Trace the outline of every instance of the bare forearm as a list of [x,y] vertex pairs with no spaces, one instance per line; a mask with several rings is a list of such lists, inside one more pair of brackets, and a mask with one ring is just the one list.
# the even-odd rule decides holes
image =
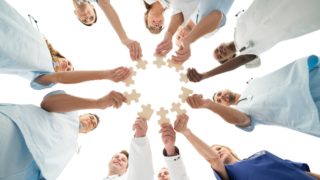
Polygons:
[[169,33],[173,36],[177,30],[179,26],[183,23],[184,19],[183,21],[183,17],[182,13],[180,13],[173,15],[171,18],[171,20],[168,28],[167,33]]
[[309,175],[317,179],[318,180],[320,180],[320,174],[313,173],[311,172],[307,172]]
[[66,94],[59,94],[55,95],[52,95],[48,97],[47,97],[42,101],[41,106],[44,109],[50,112],[67,112],[79,110],[84,109],[95,109],[100,108],[100,104],[98,100],[92,99],[82,98]]
[[117,13],[110,3],[109,4],[108,0],[99,0],[99,5],[108,19],[110,23],[116,32],[121,41],[127,39],[129,39],[128,38],[124,29],[122,25],[119,17]]
[[209,109],[215,113],[216,113],[222,117],[226,122],[237,125],[241,126],[245,126],[249,124],[250,122],[250,118],[245,114],[241,112],[236,109],[216,103],[212,102],[208,108]]
[[256,55],[241,55],[229,60],[221,65],[205,73],[204,74],[204,79],[220,74],[224,73],[225,72],[233,70],[251,61],[257,57]]
[[94,80],[109,79],[109,71],[105,70],[107,71],[79,71],[59,72],[50,74],[46,74],[39,77],[36,81],[41,84],[59,83],[66,84],[71,84]]
[[213,31],[216,30],[220,23],[221,19],[223,15],[220,11],[213,11],[200,21],[193,29],[190,33],[185,39],[186,41],[190,42],[190,44],[194,42],[198,39],[204,35]]

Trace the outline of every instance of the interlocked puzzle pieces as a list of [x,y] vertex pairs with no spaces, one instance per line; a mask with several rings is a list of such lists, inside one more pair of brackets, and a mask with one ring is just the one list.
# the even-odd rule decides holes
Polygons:
[[193,93],[193,91],[184,87],[181,87],[182,92],[183,93],[179,95],[179,98],[183,101],[181,102],[185,102],[188,96]]
[[136,72],[132,69],[134,68],[130,68],[130,72],[131,72],[130,76],[126,79],[124,81],[127,87],[131,85],[132,84],[134,84],[133,76],[137,75],[136,74]]
[[131,100],[132,101],[138,102],[139,101],[140,93],[137,93],[136,90],[132,90],[132,92],[130,94],[126,92],[125,91],[124,95],[127,99],[127,104],[130,105],[131,104]]
[[173,63],[174,62],[170,59],[167,60],[168,66],[168,67],[173,68],[173,66],[176,70],[176,72],[178,72],[184,69],[182,65]]
[[151,120],[150,119],[154,111],[153,109],[152,109],[150,104],[146,105],[142,105],[141,108],[142,106],[142,112],[140,112],[139,111],[138,116],[143,118],[147,120]]
[[165,110],[162,106],[158,112],[157,110],[157,115],[161,116],[160,117],[160,120],[158,120],[158,124],[160,125],[164,123],[170,123],[170,120],[167,118],[166,117],[167,113],[168,115],[168,110]]
[[186,110],[185,109],[181,109],[181,104],[179,103],[172,103],[172,108],[170,109],[172,112],[176,112],[178,116],[179,115],[186,113]]

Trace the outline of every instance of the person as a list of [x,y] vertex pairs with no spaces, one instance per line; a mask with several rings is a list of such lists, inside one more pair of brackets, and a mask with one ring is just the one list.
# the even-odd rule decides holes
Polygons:
[[188,127],[188,123],[189,117],[185,114],[181,114],[177,119],[174,124],[175,124],[174,129],[178,132],[182,134],[193,146],[197,151],[210,165],[213,170],[215,176],[218,180],[225,179],[235,179],[239,180],[256,179],[270,179],[277,180],[290,179],[294,180],[309,179],[319,179],[320,175],[310,172],[309,166],[305,163],[300,163],[282,159],[271,153],[267,151],[261,151],[253,155],[246,159],[241,160],[231,149],[225,146],[219,145],[214,145],[210,147],[192,132]]
[[168,168],[165,167],[161,168],[158,174],[158,180],[189,180],[189,178],[186,172],[178,147],[175,146],[176,136],[176,134],[174,130],[172,125],[169,123],[163,123],[165,124],[161,124],[161,128],[160,130],[162,141],[164,145],[163,154],[165,160]]
[[153,179],[154,172],[152,162],[152,155],[150,146],[149,141],[146,135],[148,127],[147,121],[144,118],[138,117],[133,124],[132,129],[135,131],[134,136],[131,142],[129,155],[127,155],[121,151],[120,153],[116,153],[112,158],[109,163],[109,169],[108,176],[103,179],[106,180],[132,180]]
[[[193,108],[206,108],[221,116],[227,122],[235,125],[245,131],[252,131],[256,125],[260,124],[273,125],[278,125],[315,136],[320,137],[320,120],[319,116],[320,108],[320,90],[319,82],[320,78],[319,63],[319,58],[314,55],[301,58],[269,74],[259,78],[251,80],[247,88],[241,95],[227,90],[220,91],[213,96],[213,101],[209,99],[205,99],[200,95],[196,94],[187,98],[188,104]],[[229,107],[231,105],[235,105],[236,109]]]
[[[180,64],[184,63],[191,55],[191,47],[190,49],[191,44],[201,37],[204,36],[208,37],[213,35],[217,30],[225,25],[226,21],[226,16],[234,1],[235,0],[201,0],[199,6],[197,13],[192,14],[197,17],[190,18],[185,28],[179,28],[177,35],[179,49],[176,53],[176,56],[172,59],[174,63]],[[192,20],[195,19],[195,22]]]
[[30,85],[34,89],[40,89],[49,88],[58,83],[70,84],[93,80],[108,79],[117,82],[124,80],[131,74],[130,69],[123,67],[119,67],[111,70],[97,71],[73,71],[73,67],[67,59],[56,50],[52,46],[40,33],[36,30],[13,8],[5,1],[0,1],[0,21],[3,25],[0,29],[0,73],[11,74],[18,75],[31,81]]
[[[319,0],[311,0],[306,3],[299,0],[285,0],[280,3],[275,0],[266,1],[254,0],[248,9],[239,18],[235,29],[234,42],[222,43],[214,50],[213,55],[221,64],[221,65],[209,71],[200,74],[195,68],[190,68],[187,73],[190,81],[197,82],[237,68],[244,65],[249,68],[257,67],[261,64],[260,59],[258,56],[271,48],[279,42],[295,38],[317,30],[320,28],[320,23],[317,18],[320,14],[317,8],[320,4]],[[239,56],[235,53],[240,51]],[[299,15],[295,12],[300,12]]]
[[97,3],[104,13],[113,27],[122,43],[123,44],[129,49],[130,56],[132,60],[140,60],[142,56],[142,51],[139,42],[129,39],[121,23],[117,13],[109,1],[110,0],[72,0],[75,9],[74,12],[77,17],[84,25],[89,26],[93,25],[97,20],[97,15],[94,6],[89,2],[93,2]]
[[144,0],[143,2],[146,9],[146,11],[144,14],[144,20],[146,28],[153,34],[158,34],[163,30],[164,18],[163,14],[169,7],[169,1],[165,0]]
[[42,179],[57,179],[78,148],[77,143],[77,138],[79,133],[88,133],[97,127],[99,123],[99,116],[90,113],[78,116],[76,111],[83,109],[92,109],[97,108],[104,109],[112,106],[116,108],[120,107],[126,100],[124,96],[120,93],[113,91],[101,98],[95,100],[82,98],[69,95],[62,91],[54,91],[45,96],[41,104],[41,108],[37,106],[29,104],[0,104],[0,125],[1,123],[0,140],[1,145],[0,152],[0,179],[6,179],[10,180],[21,179],[35,180]]

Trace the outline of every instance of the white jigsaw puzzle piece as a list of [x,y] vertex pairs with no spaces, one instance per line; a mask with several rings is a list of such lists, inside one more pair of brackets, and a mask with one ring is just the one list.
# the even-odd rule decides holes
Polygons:
[[183,73],[180,73],[180,81],[186,83],[189,81],[187,75]]
[[136,90],[132,90],[132,92],[130,94],[126,92],[124,93],[124,97],[125,96],[127,100],[127,104],[130,105],[132,101],[139,102],[140,93],[137,93]]
[[165,66],[166,64],[167,63],[163,60],[164,58],[165,57],[156,56],[156,60],[152,63],[154,64],[158,67],[156,68],[160,68],[161,66]]
[[183,87],[181,87],[182,92],[183,93],[179,95],[179,98],[183,101],[181,102],[185,102],[188,96],[193,93],[193,91],[187,88]]
[[172,108],[170,109],[172,112],[176,112],[178,116],[179,115],[186,113],[186,110],[185,109],[181,109],[181,104],[179,103],[172,103]]
[[166,117],[167,113],[168,115],[168,110],[165,110],[162,106],[158,112],[157,110],[157,115],[160,116],[160,120],[158,120],[158,124],[160,125],[164,123],[170,123],[170,120],[167,118]]
[[151,120],[150,119],[154,111],[151,107],[151,105],[149,104],[147,105],[143,105],[141,106],[142,110],[142,112],[140,112],[139,111],[138,116],[143,118],[147,120]]
[[134,68],[130,68],[130,72],[131,72],[130,76],[126,79],[124,80],[124,84],[125,83],[127,87],[131,85],[132,84],[134,84],[133,76],[137,75],[136,74],[136,72],[132,69]]
[[168,66],[169,68],[173,68],[174,67],[176,71],[177,72],[182,71],[184,69],[182,65],[173,63],[174,62],[170,59],[167,60]]
[[146,69],[146,65],[149,63],[145,60],[138,60],[136,66],[138,69]]

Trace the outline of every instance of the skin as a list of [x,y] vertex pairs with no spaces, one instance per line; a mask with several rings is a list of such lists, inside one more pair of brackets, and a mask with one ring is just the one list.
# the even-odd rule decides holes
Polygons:
[[151,33],[155,34],[159,34],[161,32],[164,22],[164,18],[163,14],[165,10],[161,4],[161,3],[157,1],[151,5],[151,7],[147,16],[147,20],[148,28],[149,29]]
[[240,97],[240,94],[236,93],[233,92],[227,89],[225,89],[220,91],[219,91],[215,93],[213,98],[214,100],[214,102],[227,106],[233,105],[237,105],[236,104]]
[[96,99],[83,98],[74,96],[67,94],[56,94],[45,97],[41,103],[41,108],[49,112],[60,112],[60,113],[73,111],[85,109],[104,109],[109,107],[118,108],[122,106],[123,102],[126,102],[127,100],[125,96],[122,93],[114,91],[111,91],[106,95],[100,98]]
[[108,165],[109,169],[108,177],[109,176],[116,175],[120,175],[124,174],[127,170],[128,166],[128,161],[127,156],[121,153],[117,153],[114,155],[113,156]]
[[158,174],[158,180],[171,180],[170,175],[170,174],[167,168],[164,168],[160,169],[160,170]]
[[80,133],[87,133],[91,131],[97,127],[98,126],[98,122],[95,116],[90,114],[84,114],[79,117],[79,119],[81,126]]
[[87,2],[83,2],[79,4],[77,2],[73,1],[75,9],[74,12],[75,14],[81,22],[87,25],[92,25],[95,21],[96,17],[95,16],[94,9],[93,5]]
[[221,43],[213,52],[213,57],[218,61],[222,62],[230,59],[235,55],[236,51],[235,45],[234,42],[230,42],[228,43]]
[[74,68],[71,62],[65,58],[57,58],[58,60],[57,66],[55,66],[55,72],[59,72],[70,71],[74,71]]

